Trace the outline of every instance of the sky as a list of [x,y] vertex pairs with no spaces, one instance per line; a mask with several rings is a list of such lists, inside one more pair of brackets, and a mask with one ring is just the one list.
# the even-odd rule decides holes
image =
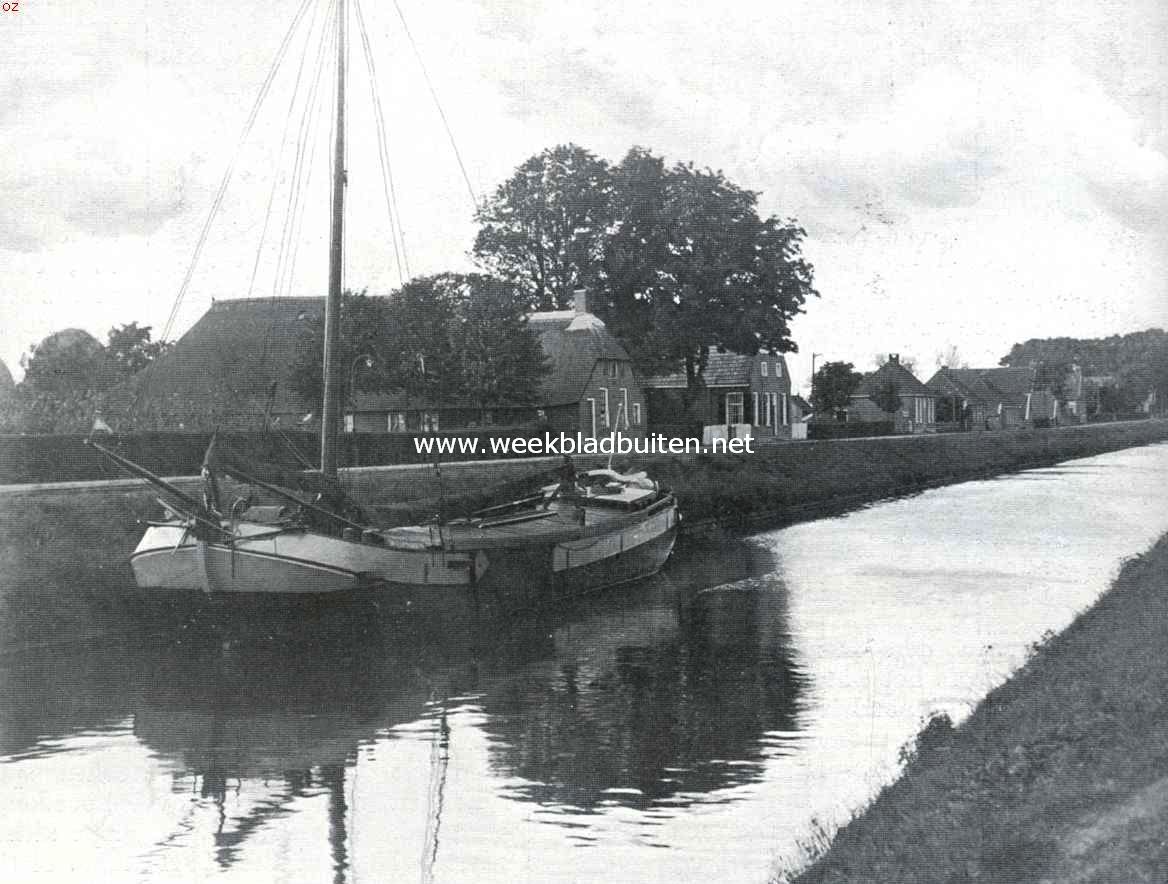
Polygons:
[[[994,366],[1016,341],[1053,336],[1097,337],[1168,324],[1168,5],[1159,0],[947,3],[817,0],[804,2],[445,0],[398,0],[414,42],[405,37],[394,3],[366,1],[363,10],[376,76],[371,78],[358,40],[350,51],[347,285],[385,292],[406,275],[472,268],[473,203],[430,91],[437,93],[477,200],[488,194],[524,159],[551,145],[573,141],[616,163],[632,145],[715,170],[759,193],[760,209],[800,223],[820,294],[791,325],[799,353],[788,357],[796,387],[806,387],[812,360],[846,360],[867,371],[881,352],[915,358],[923,380],[952,346],[970,366]],[[167,0],[24,0],[16,13],[0,13],[0,358],[19,377],[19,356],[51,331],[80,326],[103,340],[111,326],[129,322],[165,328],[226,168],[234,171],[174,318],[171,339],[188,329],[216,298],[322,293],[327,275],[326,91],[316,95],[322,126],[301,118],[327,0],[310,0],[246,140],[240,134],[301,0],[244,0],[217,6]],[[370,83],[380,94],[406,257],[400,268],[391,244]],[[284,228],[293,203],[302,207],[300,227]],[[293,177],[297,153],[312,175]]]

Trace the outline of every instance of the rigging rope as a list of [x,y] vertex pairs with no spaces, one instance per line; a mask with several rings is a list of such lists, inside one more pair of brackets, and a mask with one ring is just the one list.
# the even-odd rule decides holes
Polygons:
[[[314,4],[313,13],[308,25],[306,37],[297,67],[297,73],[289,103],[277,156],[277,166],[288,145],[296,107],[313,43],[312,36],[316,27],[318,5]],[[280,174],[273,174],[273,179],[248,289],[248,298],[252,295],[262,257],[275,199],[281,183]],[[258,372],[262,372],[267,363],[270,345],[277,317],[275,303],[278,293],[274,285],[269,303],[269,319],[266,326],[258,364]],[[265,430],[270,420],[270,409],[275,396],[278,381],[273,381],[270,388],[264,418]]]
[[190,263],[159,340],[164,342],[168,339],[188,289],[208,234],[231,179],[240,152],[252,129],[293,36],[312,0],[303,0],[279,47],[247,119],[233,157],[226,170],[201,231]]
[[[297,150],[290,185],[288,210],[285,214],[280,246],[273,282],[273,298],[282,292],[290,292],[299,245],[299,236],[304,216],[300,209],[302,193],[312,173],[312,163],[319,137],[316,121],[321,113],[317,97],[325,68],[324,61],[335,44],[335,35],[325,29],[318,50],[315,73],[298,128]],[[335,6],[334,0],[329,4],[326,22]],[[324,94],[327,102],[327,90]]]
[[[374,59],[362,10],[359,0],[355,0],[356,13],[366,65],[369,72],[371,93],[378,144],[378,153],[382,171],[383,192],[386,200],[392,246],[394,250],[400,286],[410,276],[400,215],[397,208],[396,193],[389,156],[388,138],[378,84]],[[401,246],[399,250],[398,238],[400,234]]]
[[456,141],[441,103],[429,75],[419,49],[411,33],[403,11],[398,0],[394,0],[394,5],[402,24],[403,30],[411,46],[448,137],[471,200],[472,205],[477,212],[479,206],[479,202],[476,196]]
[[[277,154],[277,161],[283,154],[288,143],[288,139],[297,99],[300,94],[301,85],[312,42],[311,37],[316,25],[316,14],[319,7],[314,4],[312,17],[309,22],[306,38],[297,68],[297,72]],[[280,176],[275,173],[266,208],[264,220],[248,289],[249,297],[253,292],[276,194],[280,184]]]

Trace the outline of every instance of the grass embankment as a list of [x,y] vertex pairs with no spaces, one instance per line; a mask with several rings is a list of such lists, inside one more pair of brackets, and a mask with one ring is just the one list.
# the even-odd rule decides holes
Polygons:
[[128,557],[142,533],[135,518],[156,515],[159,509],[149,491],[93,491],[61,490],[0,495],[0,654],[26,646],[105,633],[124,625],[123,592],[130,575]]
[[[1168,420],[974,435],[881,438],[777,445],[752,455],[657,458],[640,464],[677,491],[689,529],[727,528],[737,530],[789,523],[940,484],[1047,464],[1168,438]],[[160,515],[149,488],[113,487],[19,489],[0,494],[0,653],[21,645],[109,630],[127,618],[123,590],[131,580],[127,559],[141,533],[134,518]],[[445,465],[440,474],[431,467],[359,471],[346,478],[363,501],[390,505],[381,512],[400,524],[432,516],[441,504],[433,495],[444,485],[446,512],[455,513],[504,492],[518,493],[525,482],[517,478],[525,471],[547,472],[556,461],[532,463]],[[581,458],[581,467],[604,459]]]
[[832,884],[836,882],[1090,882],[1164,882],[1168,873],[1168,539],[1166,535],[1149,552],[1128,562],[1107,594],[1062,634],[1044,643],[1018,673],[988,696],[969,719],[955,730],[934,722],[918,739],[916,751],[903,775],[837,835],[827,854],[795,880],[799,884]]
[[949,483],[990,476],[1168,439],[1168,421],[1144,421],[1130,423],[990,433],[871,438],[771,446],[751,455],[703,455],[687,458],[658,458],[647,462],[652,475],[675,489],[690,529],[715,525],[735,529],[756,528],[818,517],[873,501]]

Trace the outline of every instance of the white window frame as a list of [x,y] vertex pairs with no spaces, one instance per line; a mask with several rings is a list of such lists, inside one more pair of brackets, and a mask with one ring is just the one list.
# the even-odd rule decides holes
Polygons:
[[634,414],[634,419],[633,421],[634,425],[640,426],[642,421],[642,406],[640,402],[636,402],[633,404]]
[[775,360],[774,365],[774,378],[783,378],[782,364],[781,360]]
[[787,426],[790,424],[789,401],[789,395],[784,393],[785,394],[781,394],[781,418],[783,426]]
[[[726,425],[743,424],[745,415],[745,405],[742,391],[736,391],[725,394]],[[731,419],[732,400],[737,412],[739,420],[735,421]]]
[[759,410],[760,400],[758,392],[752,392],[751,397],[752,410],[751,417],[751,425],[763,425],[760,419]]
[[762,377],[768,377],[768,365],[766,361],[760,361],[760,372]]
[[620,388],[621,397],[623,405],[624,425],[627,430],[630,426],[628,387]]
[[355,433],[355,415],[352,413],[346,413],[344,416],[344,433]]
[[610,410],[609,405],[609,392],[607,387],[600,387],[599,390],[602,395],[601,407],[600,411],[604,426],[607,428],[611,426]]
[[592,438],[596,438],[598,429],[597,418],[597,404],[596,399],[592,397],[589,397],[585,400],[588,404],[590,415],[591,432],[590,434]]

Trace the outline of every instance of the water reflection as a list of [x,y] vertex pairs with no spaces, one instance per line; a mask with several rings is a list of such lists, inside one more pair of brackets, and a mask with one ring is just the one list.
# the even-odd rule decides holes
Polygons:
[[[786,593],[774,578],[755,577],[774,568],[772,557],[755,544],[730,543],[682,552],[678,569],[633,590],[590,598],[566,611],[483,621],[470,611],[456,617],[396,619],[369,605],[330,609],[309,619],[269,617],[261,608],[234,622],[174,624],[119,640],[29,652],[0,666],[0,754],[12,763],[94,750],[84,737],[100,733],[133,737],[168,777],[175,812],[138,856],[144,871],[172,870],[181,855],[209,842],[212,865],[223,871],[246,861],[249,847],[308,809],[328,822],[316,831],[335,882],[351,876],[352,778],[362,753],[386,753],[400,739],[429,743],[421,876],[428,879],[439,856],[453,713],[470,709],[488,741],[487,761],[507,798],[591,810],[614,802],[641,808],[678,796],[712,792],[756,779],[772,746],[765,734],[794,731],[804,679],[793,659],[785,623]],[[386,794],[378,813],[393,819],[395,798]],[[745,579],[729,587],[702,592],[728,576]]]
[[491,764],[504,775],[523,780],[509,791],[510,797],[587,811],[603,804],[617,803],[646,808],[685,795],[712,792],[755,780],[763,770],[762,762],[783,745],[763,738],[770,732],[790,733],[797,729],[799,702],[806,680],[794,659],[786,626],[786,594],[777,580],[753,580],[699,594],[678,608],[659,602],[627,612],[613,612],[556,631],[554,664],[507,679],[484,696],[485,729],[491,736]]
[[810,820],[844,820],[895,773],[899,751],[931,710],[967,709],[1024,659],[1027,646],[1048,629],[1059,629],[1103,591],[1122,557],[1140,551],[1168,527],[1163,501],[1168,446],[1155,446],[986,482],[967,483],[766,534],[750,542],[686,545],[657,580],[581,601],[570,609],[510,619],[392,615],[374,605],[282,617],[262,609],[215,627],[197,622],[137,631],[122,642],[71,644],[0,658],[0,880],[75,880],[78,868],[100,868],[103,880],[459,881],[592,880],[625,879],[765,881],[777,850],[806,837]]

